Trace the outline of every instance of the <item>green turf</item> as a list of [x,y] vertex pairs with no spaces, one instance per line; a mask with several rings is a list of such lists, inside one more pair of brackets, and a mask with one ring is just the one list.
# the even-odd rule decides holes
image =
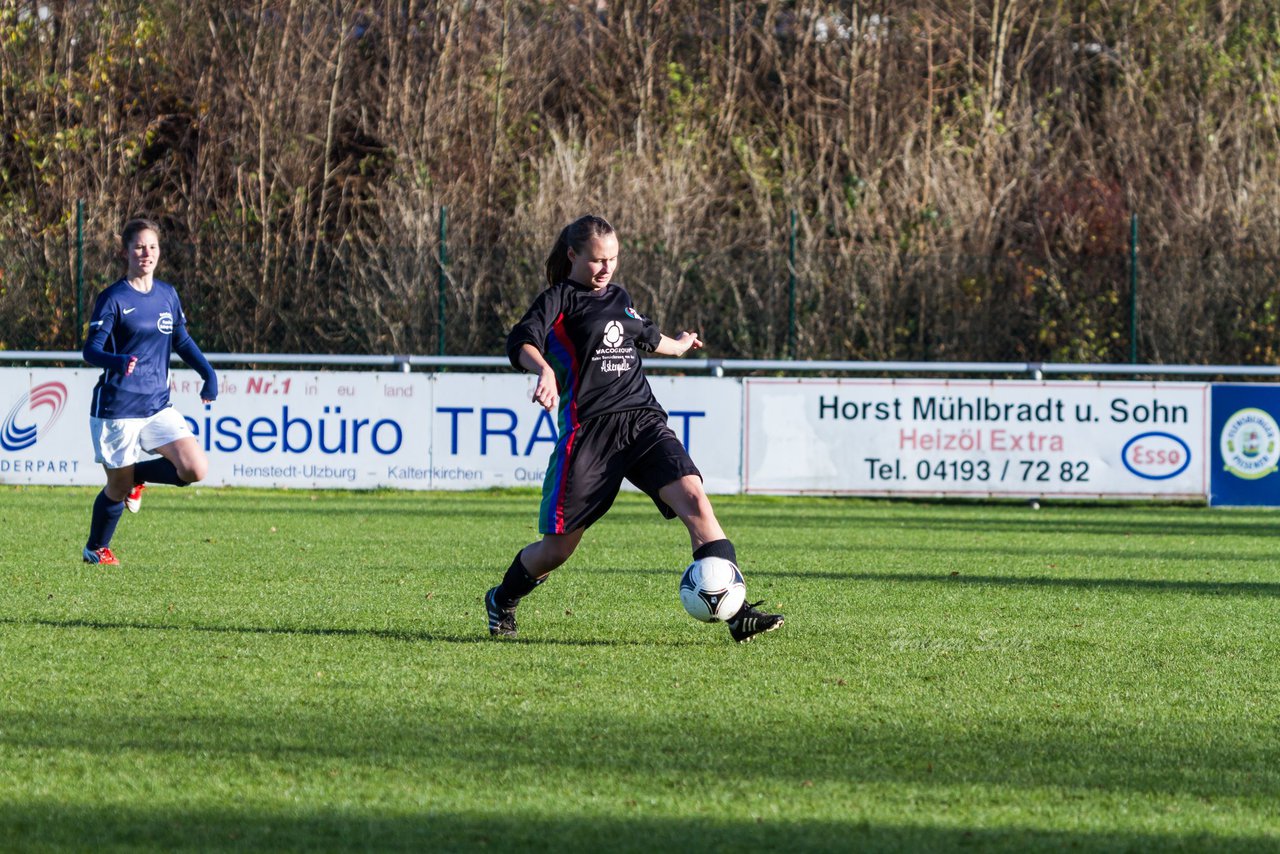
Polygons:
[[543,850],[547,851],[1054,850],[1280,850],[1280,515],[1161,505],[930,504],[806,498],[717,497],[718,515],[736,543],[750,592],[788,615],[783,629],[743,646],[683,615],[675,589],[689,549],[680,523],[662,521],[645,499],[625,494],[562,570],[521,605],[519,641],[490,640],[479,598],[534,533],[535,493],[325,493],[152,488],[139,515],[126,517],[114,542],[122,568],[87,567],[78,561],[94,489],[0,488],[0,850]]

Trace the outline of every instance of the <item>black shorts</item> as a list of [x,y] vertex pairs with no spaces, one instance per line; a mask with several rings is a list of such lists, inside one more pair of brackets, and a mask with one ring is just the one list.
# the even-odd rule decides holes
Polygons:
[[657,496],[660,489],[687,475],[702,477],[685,448],[668,425],[666,415],[659,410],[641,409],[598,416],[561,435],[548,463],[539,518],[539,531],[544,534],[561,534],[587,528],[607,512],[617,495],[624,478],[649,495],[666,519],[675,518],[675,512]]

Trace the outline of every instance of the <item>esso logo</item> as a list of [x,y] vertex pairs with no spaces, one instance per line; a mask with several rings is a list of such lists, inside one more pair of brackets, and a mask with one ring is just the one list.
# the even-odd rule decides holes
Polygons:
[[1148,432],[1133,437],[1123,447],[1122,460],[1126,468],[1135,475],[1144,479],[1161,480],[1172,478],[1182,473],[1190,464],[1191,452],[1187,443],[1173,434],[1162,432]]

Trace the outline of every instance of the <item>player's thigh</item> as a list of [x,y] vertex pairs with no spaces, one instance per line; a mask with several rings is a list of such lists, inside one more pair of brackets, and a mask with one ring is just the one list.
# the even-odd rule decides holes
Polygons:
[[155,449],[155,453],[159,454],[172,462],[180,477],[189,483],[203,480],[208,470],[208,458],[195,437],[189,437],[176,440]]
[[161,455],[173,463],[179,475],[184,481],[191,482],[202,480],[208,472],[207,456],[184,418],[171,406],[149,418],[142,435],[143,445],[148,451]]
[[[147,418],[140,434],[140,440],[144,449],[150,453],[161,453],[161,449],[185,439],[194,439],[194,433],[184,417],[171,405]],[[196,449],[200,449],[197,443]]]
[[651,417],[643,435],[637,437],[637,446],[644,449],[630,459],[625,477],[636,486],[650,496],[664,516],[686,518],[691,514],[709,510],[702,484],[701,474],[683,445],[671,430],[660,413],[656,413],[656,417]]
[[588,528],[608,511],[617,495],[623,479],[614,417],[602,416],[578,428],[573,442],[561,442],[549,463],[539,514],[539,530],[541,534],[566,535]]

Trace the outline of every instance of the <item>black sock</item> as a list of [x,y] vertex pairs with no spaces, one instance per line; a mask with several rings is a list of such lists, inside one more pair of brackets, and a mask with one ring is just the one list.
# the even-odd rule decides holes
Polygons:
[[537,579],[533,578],[523,564],[518,552],[507,571],[495,594],[495,598],[501,607],[510,608],[518,604],[521,598],[527,595],[544,582],[547,576]]
[[104,489],[97,496],[93,506],[89,538],[86,547],[92,551],[109,545],[124,509],[124,501],[113,501],[107,497]]
[[693,560],[700,560],[707,557],[717,557],[725,559],[737,565],[736,552],[732,542],[726,538],[705,543],[693,552]]
[[136,483],[155,483],[185,486],[189,483],[180,478],[173,463],[165,457],[140,462],[135,465],[134,476]]

